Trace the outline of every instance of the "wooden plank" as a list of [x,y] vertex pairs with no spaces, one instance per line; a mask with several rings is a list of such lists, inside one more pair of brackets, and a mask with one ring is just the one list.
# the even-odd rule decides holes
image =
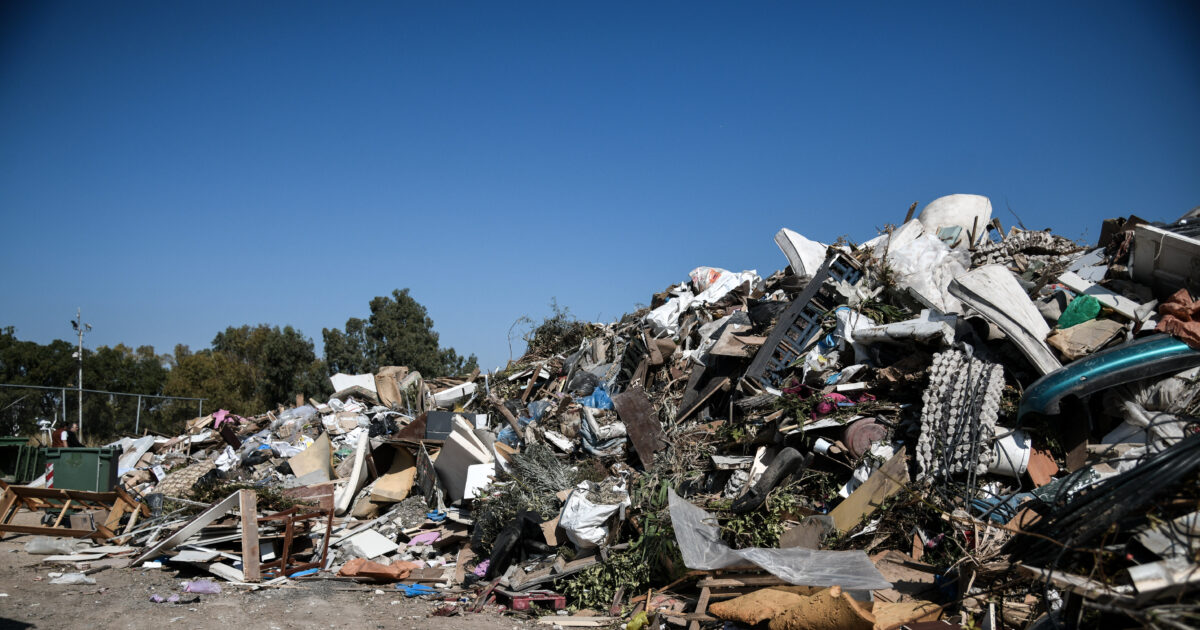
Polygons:
[[1135,598],[1112,589],[1100,582],[1082,576],[1020,564],[1016,564],[1018,571],[1026,576],[1041,580],[1049,579],[1051,583],[1058,587],[1096,601],[1113,603],[1132,606],[1135,602]]
[[93,502],[111,506],[119,496],[114,492],[98,492],[45,488],[33,488],[22,486],[14,486],[10,488],[19,496],[23,498],[32,498],[66,500],[70,499],[81,502]]
[[[140,514],[140,510],[134,510],[131,514],[126,526],[123,531],[123,535],[127,537],[134,530],[135,526],[138,521]],[[119,526],[119,523],[115,524]]]
[[[710,587],[703,587],[697,602],[695,613],[697,615],[705,615],[707,611],[707,607],[711,596],[711,591]],[[699,630],[700,621],[694,618],[689,623],[688,630]],[[647,607],[651,603],[647,602]]]
[[98,532],[88,529],[57,528],[42,526],[32,526],[10,525],[0,525],[0,532],[32,534],[73,538],[91,537]]
[[135,566],[179,545],[211,523],[224,515],[239,504],[239,494],[235,491],[225,499],[213,505],[190,521],[172,535],[147,550],[130,562],[130,566]]
[[675,422],[681,422],[697,411],[719,390],[725,390],[729,388],[731,380],[726,376],[718,376],[711,379],[699,395],[695,402],[686,408],[681,410]]
[[502,416],[509,424],[512,429],[520,436],[522,431],[517,418],[507,408],[502,401],[493,394],[488,397],[489,402]]
[[556,625],[564,627],[603,627],[612,625],[620,621],[620,617],[609,617],[559,616],[555,615],[553,616],[545,616],[538,619],[538,623],[544,625]]
[[466,564],[477,556],[471,548],[469,543],[464,543],[460,548],[456,560],[453,585],[461,585],[465,579]]
[[706,578],[699,581],[697,585],[701,587],[716,588],[744,587],[755,586],[769,586],[788,585],[789,583],[773,575],[764,575],[760,576],[747,576],[738,578],[730,577],[722,577]]
[[57,518],[52,526],[54,528],[60,527],[61,523],[66,515],[72,503],[72,499],[68,499],[67,501],[61,509]]
[[666,447],[666,437],[657,418],[653,406],[641,386],[638,386],[612,397],[613,404],[627,430],[640,461],[647,471],[652,467],[654,454]]
[[16,510],[14,509],[17,501],[16,495],[7,486],[4,491],[3,496],[0,500],[0,524],[8,523],[10,516],[10,512],[15,516]]
[[881,468],[872,473],[868,479],[847,498],[830,512],[835,528],[843,533],[857,526],[864,516],[871,514],[882,502],[900,490],[909,480],[906,458],[906,447],[902,447]]
[[244,581],[249,582],[257,582],[261,580],[260,565],[260,556],[257,517],[257,496],[254,490],[243,489],[238,491],[241,516],[242,536],[242,558]]

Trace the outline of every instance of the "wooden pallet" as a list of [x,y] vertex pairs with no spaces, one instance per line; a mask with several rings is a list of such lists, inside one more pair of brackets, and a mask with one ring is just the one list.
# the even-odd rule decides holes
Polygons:
[[687,630],[698,630],[701,621],[715,621],[716,619],[707,614],[707,607],[712,599],[727,599],[743,595],[768,586],[788,585],[789,583],[762,570],[752,571],[718,571],[704,572],[708,575],[696,583],[701,589],[695,612],[684,617],[689,622]]
[[[134,524],[139,516],[150,516],[149,506],[135,500],[123,489],[118,487],[115,492],[94,492],[60,489],[4,485],[3,494],[0,498],[0,533],[16,533],[78,538],[88,537],[99,541],[116,537],[122,518],[127,514],[131,515],[126,530]],[[95,529],[74,529],[63,525],[70,510],[106,510],[108,515],[103,525],[97,525]],[[53,525],[14,525],[11,521],[22,507],[35,512],[59,511]]]

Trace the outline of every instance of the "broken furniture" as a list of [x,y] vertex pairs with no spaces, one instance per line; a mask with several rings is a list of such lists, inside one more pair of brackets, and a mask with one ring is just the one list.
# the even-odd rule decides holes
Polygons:
[[[98,541],[116,537],[122,519],[127,513],[130,517],[126,530],[130,529],[136,523],[138,516],[150,516],[150,510],[145,504],[137,502],[121,487],[112,492],[94,492],[48,488],[34,488],[23,486],[11,486],[0,483],[4,489],[0,504],[0,533],[18,533],[79,538],[88,537]],[[93,528],[72,528],[67,517],[72,511],[94,511],[108,513],[103,524],[98,524]],[[12,524],[13,519],[21,508],[34,512],[52,513],[58,511],[52,525],[37,526]]]

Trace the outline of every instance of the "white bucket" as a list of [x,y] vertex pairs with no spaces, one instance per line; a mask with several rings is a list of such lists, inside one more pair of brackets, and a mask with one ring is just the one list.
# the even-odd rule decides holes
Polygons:
[[1021,430],[1015,430],[1008,435],[994,442],[993,447],[995,457],[993,464],[989,468],[989,472],[1016,478],[1020,477],[1027,469],[1032,448],[1027,433]]

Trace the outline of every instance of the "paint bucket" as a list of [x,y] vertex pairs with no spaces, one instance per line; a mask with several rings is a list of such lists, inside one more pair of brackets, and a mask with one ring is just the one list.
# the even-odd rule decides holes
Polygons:
[[1032,450],[1028,434],[1021,430],[1014,430],[1004,437],[994,442],[993,447],[995,458],[988,470],[992,473],[1011,477],[1018,478],[1026,471]]

